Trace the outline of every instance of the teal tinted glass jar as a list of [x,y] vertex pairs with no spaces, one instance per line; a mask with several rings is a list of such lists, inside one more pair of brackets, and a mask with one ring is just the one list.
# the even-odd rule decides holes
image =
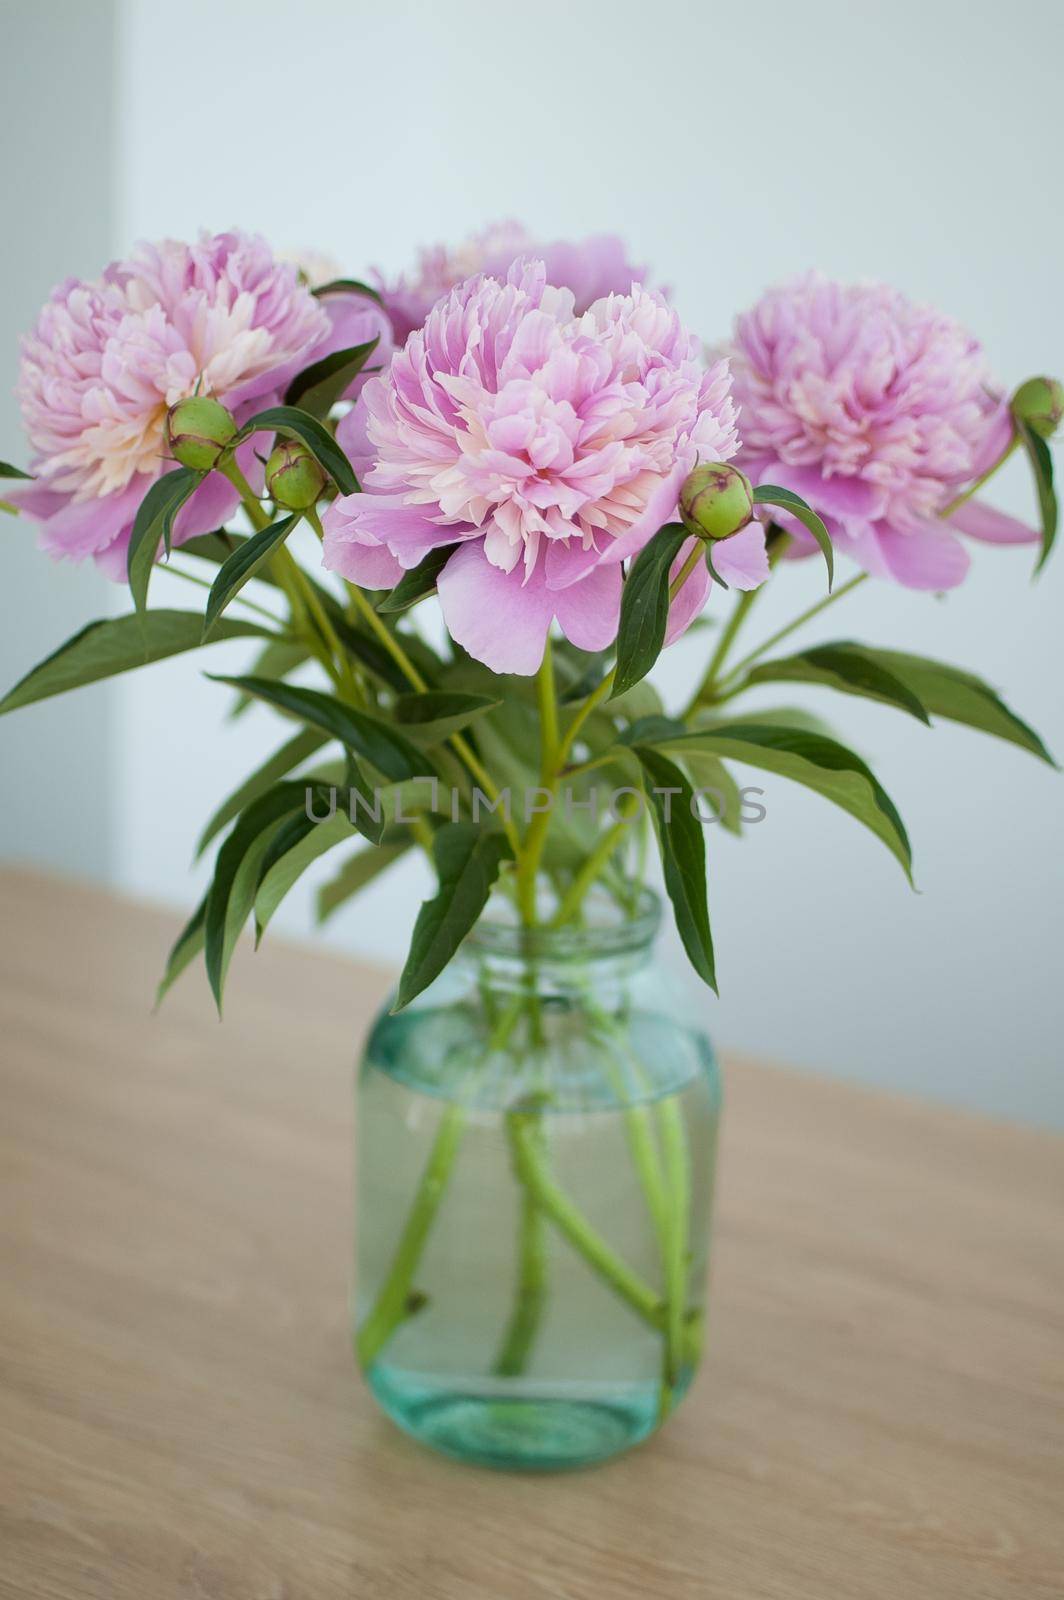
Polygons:
[[451,1456],[501,1468],[552,1470],[590,1464],[637,1444],[665,1420],[690,1385],[701,1351],[720,1094],[719,1076],[697,1003],[652,958],[659,903],[646,891],[631,918],[597,904],[582,927],[529,931],[488,913],[438,980],[401,1014],[379,1014],[367,1042],[358,1082],[355,1343],[370,1388],[383,1409],[408,1433]]

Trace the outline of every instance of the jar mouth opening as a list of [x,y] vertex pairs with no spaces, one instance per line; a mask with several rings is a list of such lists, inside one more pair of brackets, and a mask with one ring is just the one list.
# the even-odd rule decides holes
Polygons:
[[[494,899],[466,939],[467,947],[474,953],[523,960],[538,958],[546,960],[609,958],[646,949],[654,939],[661,921],[661,900],[653,890],[642,887],[631,910],[622,908],[601,890],[591,893],[584,904],[582,922],[556,927],[542,924],[529,928],[520,922],[511,903]],[[544,909],[549,923],[550,907]]]

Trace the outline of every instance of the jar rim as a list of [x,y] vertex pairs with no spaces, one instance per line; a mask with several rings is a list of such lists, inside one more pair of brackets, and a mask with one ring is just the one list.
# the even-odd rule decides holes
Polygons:
[[590,919],[579,925],[529,927],[517,921],[508,902],[490,902],[483,916],[467,936],[466,945],[476,953],[518,960],[539,959],[550,961],[573,959],[600,959],[647,950],[657,933],[661,919],[661,899],[654,890],[641,886],[633,912],[626,913],[604,893],[593,892],[584,904]]

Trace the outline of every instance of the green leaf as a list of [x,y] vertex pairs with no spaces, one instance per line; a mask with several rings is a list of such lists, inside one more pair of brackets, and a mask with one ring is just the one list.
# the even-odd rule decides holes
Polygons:
[[1042,545],[1035,569],[1036,575],[1044,565],[1054,545],[1058,522],[1058,508],[1054,484],[1054,476],[1052,456],[1046,441],[1021,420],[1014,418],[1017,432],[1030,463],[1035,483],[1042,533]]
[[435,548],[415,567],[406,572],[397,584],[377,605],[377,609],[381,614],[402,612],[436,591],[438,576],[457,547],[452,544]]
[[503,833],[469,822],[448,823],[439,829],[434,840],[434,856],[439,882],[438,894],[420,907],[393,1011],[401,1010],[439,975],[480,916],[504,861],[513,858],[509,845]]
[[272,680],[250,677],[211,675],[215,681],[224,682],[322,729],[368,761],[392,781],[399,781],[425,775],[426,757],[411,743],[387,724],[325,693]]
[[29,481],[33,481],[34,475],[16,467],[4,461],[0,461],[0,478],[9,479],[17,479]]
[[298,408],[290,406],[276,406],[258,413],[242,426],[238,440],[246,439],[256,432],[268,430],[296,436],[305,444],[345,496],[359,491],[358,481],[348,459],[334,438],[317,418]]
[[792,728],[771,726],[751,720],[723,723],[681,736],[671,735],[660,743],[680,760],[689,749],[700,749],[780,775],[816,791],[867,826],[896,857],[911,882],[911,850],[907,833],[893,802],[863,761],[852,751],[833,740]]
[[301,519],[301,513],[294,513],[247,538],[223,563],[209,593],[204,619],[203,633],[205,640],[224,609],[244,585],[269,558]]
[[375,847],[361,849],[347,860],[333,879],[319,889],[316,904],[316,919],[320,925],[337,909],[403,855],[411,847],[412,839],[408,838]]
[[186,541],[180,546],[183,555],[192,555],[220,566],[239,548],[247,542],[247,536],[230,532],[225,529],[217,529]]
[[318,728],[304,728],[294,735],[222,802],[205,826],[196,847],[195,855],[197,860],[207,847],[232,819],[263,793],[324,745],[329,736]]
[[636,745],[635,750],[645,773],[645,787],[653,810],[666,887],[684,948],[696,972],[715,991],[717,987],[707,896],[705,843],[702,822],[694,815],[692,787],[681,769],[654,749]]
[[206,475],[181,467],[165,474],[149,488],[136,513],[127,553],[127,575],[137,613],[144,613],[151,573],[156,560],[160,541],[170,553],[172,525],[177,513]]
[[280,783],[257,798],[239,817],[232,831],[219,850],[205,908],[205,957],[208,976],[218,1009],[221,1014],[224,984],[233,949],[254,902],[259,867],[274,833],[287,817],[301,813],[305,807],[305,786],[296,782]]
[[906,682],[881,659],[881,653],[847,641],[814,647],[789,657],[764,662],[752,668],[748,680],[749,684],[782,681],[822,684],[850,694],[891,704],[930,726],[928,711],[921,699]]
[[[134,614],[91,622],[20,680],[0,702],[0,714],[198,647],[202,644],[202,620],[196,612],[172,610],[148,610],[140,619]],[[210,644],[237,637],[270,638],[268,630],[254,623],[224,618],[215,628]]]
[[370,298],[380,305],[384,303],[381,295],[378,290],[360,280],[349,278],[339,278],[328,282],[312,290],[313,295],[319,298],[334,293],[350,293],[357,294]]
[[498,707],[501,702],[488,696],[447,691],[429,691],[402,695],[394,702],[395,721],[416,744],[428,746],[441,742],[465,727],[476,718]]
[[[751,672],[751,681],[823,681],[842,691],[899,705],[899,690],[905,690],[926,713],[951,720],[1015,744],[1055,767],[1056,763],[1038,734],[1011,710],[985,681],[966,671],[929,658],[842,641],[776,662],[765,662]],[[892,685],[889,691],[866,668],[889,675]],[[862,665],[849,674],[852,661],[859,660]]]
[[260,869],[260,883],[255,897],[256,943],[260,940],[277,908],[301,876],[314,862],[331,849],[355,836],[355,830],[346,814],[339,810],[327,821],[315,824],[300,816],[292,821],[306,826],[294,830],[287,842],[276,836]]
[[314,418],[324,419],[362,370],[380,342],[378,337],[365,343],[333,352],[305,369],[292,380],[284,395],[285,404],[291,406],[297,405]]
[[824,556],[828,573],[828,588],[830,593],[833,583],[833,548],[830,536],[823,521],[804,499],[789,489],[768,485],[762,485],[754,489],[754,503],[776,505],[786,510],[800,521],[812,535]]
[[679,551],[690,535],[681,524],[668,524],[658,531],[635,559],[623,588],[617,644],[617,661],[611,698],[616,698],[644,678],[656,661],[663,645],[668,622],[670,569]]
[[155,1010],[159,1007],[169,989],[204,946],[205,936],[205,915],[207,900],[206,894],[201,901],[171,949],[163,976],[158,985],[155,998]]
[[[410,689],[410,682],[391,654],[376,637],[364,629],[351,623],[340,613],[335,615],[330,612],[330,619],[336,633],[346,649],[383,684],[400,695]],[[404,638],[404,648],[410,642]]]
[[[261,678],[281,679],[287,676],[310,658],[310,652],[305,644],[285,638],[273,638],[260,651],[251,665],[249,675]],[[236,699],[229,713],[230,720],[240,717],[254,702],[253,697],[242,692]]]
[[719,758],[704,751],[691,750],[683,756],[682,764],[695,789],[708,792],[700,806],[705,817],[711,808],[721,825],[728,831],[736,835],[741,834],[743,797],[739,786],[725,765]]

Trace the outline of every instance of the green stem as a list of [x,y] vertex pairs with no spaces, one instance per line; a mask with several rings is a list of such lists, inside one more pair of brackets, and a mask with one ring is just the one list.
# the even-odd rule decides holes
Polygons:
[[[385,624],[359,587],[351,583],[348,587],[353,604],[372,631],[406,676],[413,689],[424,693],[428,687],[427,682],[410,658],[399,640]],[[448,741],[489,800],[497,805],[499,799],[499,791],[493,780],[462,734],[453,734]],[[499,811],[500,820],[516,858],[520,851],[520,840],[511,818],[503,809]]]
[[[364,1369],[370,1367],[402,1321],[417,1307],[412,1304],[412,1282],[449,1180],[466,1122],[465,1098],[449,1104],[441,1117],[429,1159],[418,1186],[391,1268],[372,1308],[358,1330],[355,1343],[359,1361]],[[482,1061],[506,1041],[525,1003],[525,997],[519,994],[500,1016],[485,1046]]]
[[676,1387],[683,1373],[687,1336],[685,1312],[688,1286],[688,1252],[690,1197],[690,1173],[686,1134],[679,1105],[672,1096],[658,1104],[657,1114],[664,1158],[666,1203],[668,1218],[663,1244],[666,1309],[666,1358],[662,1402],[663,1415],[671,1408]]
[[[550,924],[551,927],[558,927],[571,920],[578,913],[585,897],[632,826],[631,815],[641,804],[635,796],[625,795],[620,804],[626,814],[604,832],[570,884]],[[625,806],[625,801],[631,801],[631,806]]]
[[219,463],[218,469],[238,491],[245,510],[256,531],[261,531],[270,525],[270,518],[263,508],[233,455]]
[[682,719],[686,720],[713,688],[741,626],[760,592],[760,588],[746,591],[740,595],[722,632],[705,674],[689,703],[681,714]]
[[650,1286],[619,1257],[580,1212],[549,1173],[535,1133],[536,1118],[528,1113],[513,1113],[513,1147],[519,1176],[542,1210],[572,1246],[603,1279],[612,1290],[641,1316],[656,1326],[661,1326],[663,1311],[661,1299]]
[[460,1103],[453,1103],[443,1112],[428,1162],[401,1236],[400,1243],[387,1279],[371,1311],[360,1327],[356,1339],[356,1352],[363,1369],[369,1368],[401,1322],[410,1314],[413,1279],[451,1172],[465,1125],[465,1109]]
[[[544,1215],[532,1190],[523,1184],[520,1201],[517,1278],[513,1308],[493,1370],[499,1377],[517,1377],[526,1370],[545,1307],[547,1290],[547,1248]],[[506,1128],[515,1167],[520,1159],[514,1117],[527,1114],[509,1113],[506,1119]],[[546,1156],[542,1117],[536,1117],[538,1125],[533,1136],[539,1141],[543,1160]]]
[[750,666],[762,657],[777,644],[828,608],[850,593],[868,579],[869,573],[862,572],[804,611],[796,618],[773,634],[733,668],[718,686],[719,698],[730,698],[734,690],[734,684]]

